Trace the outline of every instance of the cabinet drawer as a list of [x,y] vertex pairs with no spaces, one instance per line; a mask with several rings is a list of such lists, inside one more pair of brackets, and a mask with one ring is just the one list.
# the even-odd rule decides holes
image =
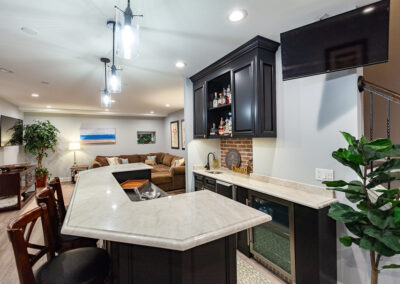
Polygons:
[[213,186],[215,189],[216,184],[216,180],[214,179],[205,177],[204,182],[205,185],[208,186]]
[[203,176],[195,174],[194,177],[195,177],[195,181],[198,182],[203,182],[204,178]]

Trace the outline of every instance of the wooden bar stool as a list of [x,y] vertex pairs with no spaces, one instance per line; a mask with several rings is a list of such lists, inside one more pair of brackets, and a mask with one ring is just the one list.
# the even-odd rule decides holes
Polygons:
[[64,220],[66,214],[67,208],[65,205],[62,190],[61,183],[59,177],[54,177],[48,184],[48,188],[49,188],[53,191],[55,198],[57,206],[57,209],[60,219],[61,224]]
[[49,225],[55,240],[55,247],[57,254],[71,249],[85,247],[97,247],[97,240],[88,238],[73,236],[69,235],[61,234],[62,221],[57,210],[57,202],[52,189],[45,188],[36,195],[36,200],[38,205],[42,204],[46,205],[49,218]]
[[[12,244],[19,277],[20,284],[48,284],[95,283],[104,283],[108,275],[110,261],[107,252],[99,248],[82,248],[71,250],[55,256],[55,244],[51,228],[46,205],[42,204],[40,206],[20,216],[9,223],[7,230],[9,238]],[[41,220],[44,239],[44,245],[35,244],[30,242],[30,238],[34,227],[38,220]],[[40,267],[34,274],[32,266],[46,254],[48,255],[48,261]],[[36,251],[36,253],[29,252],[28,249]]]

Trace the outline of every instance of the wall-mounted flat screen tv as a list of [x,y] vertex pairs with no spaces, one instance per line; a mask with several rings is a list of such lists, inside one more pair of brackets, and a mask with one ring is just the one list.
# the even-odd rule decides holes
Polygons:
[[9,146],[22,145],[23,143],[23,121],[20,119],[10,117],[2,115],[1,114],[0,121],[0,133],[1,147]]
[[285,80],[331,72],[368,65],[387,62],[388,60],[389,24],[390,0],[383,0],[318,22],[286,32],[281,34],[282,59],[283,79]]

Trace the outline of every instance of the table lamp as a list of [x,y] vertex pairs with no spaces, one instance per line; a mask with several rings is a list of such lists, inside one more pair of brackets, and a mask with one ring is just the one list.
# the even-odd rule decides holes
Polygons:
[[80,143],[78,142],[70,142],[69,145],[69,150],[75,151],[74,152],[74,164],[72,165],[77,166],[76,159],[76,150],[80,150]]

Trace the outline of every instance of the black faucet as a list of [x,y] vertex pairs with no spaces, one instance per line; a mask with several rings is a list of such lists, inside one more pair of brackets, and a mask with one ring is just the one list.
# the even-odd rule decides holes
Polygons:
[[205,167],[207,170],[210,170],[210,166],[209,159],[210,153],[213,157],[213,162],[215,159],[215,154],[213,152],[209,152],[207,156],[207,163]]

